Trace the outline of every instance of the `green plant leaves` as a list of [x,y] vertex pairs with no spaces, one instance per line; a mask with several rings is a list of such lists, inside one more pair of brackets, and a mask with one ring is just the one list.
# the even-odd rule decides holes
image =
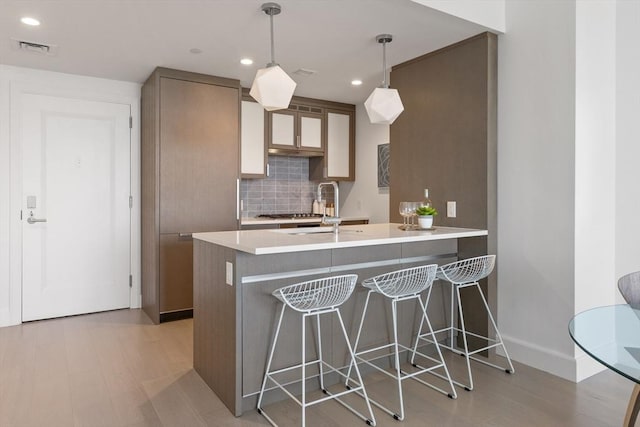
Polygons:
[[437,215],[437,210],[434,208],[430,206],[422,206],[416,209],[416,214],[420,216],[432,216]]

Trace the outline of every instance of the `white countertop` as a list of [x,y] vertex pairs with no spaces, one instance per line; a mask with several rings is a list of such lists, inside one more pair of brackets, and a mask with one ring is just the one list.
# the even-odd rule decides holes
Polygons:
[[[288,219],[278,218],[280,219],[262,218],[257,218],[254,217],[250,218],[241,218],[241,225],[260,225],[283,224],[289,224],[293,223],[302,224],[317,224],[321,222],[321,218],[319,217],[304,218]],[[365,220],[369,221],[369,218],[364,216],[358,217],[355,216],[351,217],[341,217],[342,221]]]
[[415,231],[406,231],[399,229],[400,224],[377,224],[341,226],[338,235],[325,231],[330,231],[332,227],[316,227],[285,229],[231,231],[219,232],[193,233],[193,238],[256,255],[354,247],[413,242],[483,236],[488,234],[487,230],[435,226],[433,230]]

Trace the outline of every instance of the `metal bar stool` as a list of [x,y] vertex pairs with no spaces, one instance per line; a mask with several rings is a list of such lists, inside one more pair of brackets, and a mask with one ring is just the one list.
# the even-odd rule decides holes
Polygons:
[[[438,359],[418,352],[414,348],[413,352],[436,364],[413,372],[407,372],[401,369],[400,362],[400,352],[413,350],[398,342],[397,303],[405,301],[418,300],[422,314],[421,316],[428,326],[429,330],[433,333],[426,311],[426,307],[420,297],[420,293],[431,286],[436,275],[437,264],[429,265],[395,271],[370,278],[363,281],[363,286],[370,289],[367,295],[354,347],[354,351],[358,362],[366,364],[395,379],[397,384],[400,406],[399,413],[391,410],[371,398],[371,402],[397,420],[404,420],[404,409],[402,381],[411,378],[454,399],[457,395],[436,339],[432,340],[437,352]],[[373,293],[381,294],[391,301],[394,338],[393,342],[376,347],[357,351],[370,299]],[[451,392],[446,391],[419,378],[416,376],[430,372],[442,367],[448,380]],[[393,373],[372,363],[376,360],[390,356],[394,357],[394,364]],[[381,355],[364,359],[363,355],[390,348],[394,351]],[[349,389],[351,368],[357,368],[357,362],[352,362],[349,367],[346,384]]]
[[[441,266],[437,270],[437,279],[451,282],[451,294],[450,325],[432,333],[422,334],[423,321],[420,326],[418,337],[411,361],[413,365],[415,352],[420,340],[424,340],[428,342],[434,342],[428,337],[445,331],[449,333],[449,345],[439,344],[442,347],[465,356],[468,374],[469,383],[466,385],[456,381],[453,382],[470,392],[473,388],[473,380],[471,370],[470,359],[504,371],[511,374],[515,372],[514,368],[487,302],[478,282],[489,275],[493,270],[495,263],[495,254],[466,259]],[[496,335],[495,339],[467,331],[465,326],[464,315],[460,293],[460,288],[476,287],[484,304],[487,313]],[[498,346],[502,347],[509,366],[505,368],[473,356],[478,353]],[[488,341],[488,345],[472,351],[468,350],[467,336],[472,336]],[[456,349],[453,344],[453,335],[461,331],[463,340],[464,350]],[[457,297],[458,309],[461,329],[454,326],[454,305]],[[425,304],[427,307],[431,294],[430,287]]]
[[[282,307],[261,388],[257,405],[257,411],[265,417],[273,426],[278,426],[266,413],[262,407],[262,400],[269,380],[301,406],[302,412],[301,426],[305,427],[306,411],[307,407],[332,399],[337,401],[371,426],[375,426],[375,418],[358,369],[356,369],[357,379],[357,386],[349,390],[334,393],[330,392],[325,388],[324,381],[325,369],[338,374],[345,378],[345,374],[324,361],[322,357],[322,349],[320,323],[320,315],[334,313],[337,317],[352,361],[355,357],[338,307],[344,303],[352,293],[357,281],[357,274],[337,276],[304,282],[280,288],[273,292],[274,296],[282,302]],[[296,365],[272,371],[271,366],[279,335],[284,313],[287,307],[302,314],[301,355],[301,363]],[[306,370],[308,366],[317,364],[319,368],[319,376],[320,388],[327,396],[308,402],[306,394]],[[317,360],[306,361],[305,345],[306,339],[306,317],[315,317],[317,326],[318,354]],[[301,368],[302,399],[296,397],[274,378],[278,374]],[[344,401],[340,397],[349,393],[357,393],[364,397],[369,414],[369,418],[363,415]]]

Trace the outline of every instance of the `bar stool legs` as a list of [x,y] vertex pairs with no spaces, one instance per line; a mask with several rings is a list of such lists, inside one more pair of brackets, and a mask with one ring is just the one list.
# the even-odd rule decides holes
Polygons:
[[[357,367],[357,363],[364,363],[394,379],[396,383],[399,400],[399,411],[394,411],[377,401],[370,399],[373,404],[397,420],[403,420],[405,416],[402,382],[404,379],[411,378],[437,391],[455,399],[457,395],[438,344],[434,338],[434,345],[437,351],[437,359],[418,352],[414,352],[436,364],[427,368],[414,366],[420,370],[408,372],[401,368],[400,353],[411,349],[399,343],[398,332],[398,303],[415,299],[419,302],[423,319],[426,318],[428,327],[431,332],[431,326],[426,314],[426,308],[420,297],[420,292],[431,285],[434,275],[429,280],[426,276],[417,281],[415,275],[423,274],[427,268],[436,266],[427,266],[417,268],[397,271],[365,280],[362,284],[370,289],[366,298],[354,346],[356,359],[350,363],[345,384],[349,389],[351,380],[351,370]],[[371,297],[375,293],[380,293],[391,300],[393,331],[393,342],[377,347],[359,351],[360,342],[365,318],[367,314]],[[443,368],[445,375],[441,377],[448,379],[451,392],[446,391],[417,377],[427,372],[431,373],[438,368]],[[376,359],[393,357],[392,373],[373,363]],[[367,358],[363,357],[370,353],[390,348],[393,353],[387,352],[381,356]]]
[[[325,375],[328,371],[333,372],[345,377],[344,373],[325,362],[323,358],[320,319],[320,315],[335,313],[339,321],[341,333],[346,343],[351,362],[356,358],[347,335],[343,320],[337,305],[341,304],[344,300],[327,307],[316,303],[323,298],[322,293],[332,286],[325,283],[324,289],[318,291],[312,288],[293,294],[278,296],[283,303],[278,320],[275,334],[268,358],[266,370],[261,387],[256,410],[267,419],[272,426],[278,426],[275,422],[265,411],[263,407],[263,399],[269,380],[300,405],[302,417],[301,424],[304,427],[306,423],[306,409],[310,406],[333,399],[349,410],[369,425],[375,426],[375,418],[359,370],[356,365],[356,372],[357,382],[354,388],[335,393],[329,391],[325,386]],[[301,313],[301,363],[296,365],[272,371],[272,365],[281,330],[282,321],[287,306]],[[319,368],[319,378],[320,388],[326,396],[310,401],[307,397],[306,375],[308,366],[317,364]],[[308,317],[315,318],[316,323],[318,356],[316,360],[306,361],[306,321]],[[299,399],[274,377],[282,373],[301,368],[301,395]],[[364,416],[340,397],[350,393],[356,393],[362,396],[365,400],[369,416]],[[342,296],[345,300],[351,292],[350,290],[347,295]],[[322,288],[323,283],[317,283],[318,287]],[[352,284],[355,285],[355,277]],[[302,305],[306,309],[301,309]]]
[[[474,387],[470,361],[473,360],[504,371],[511,374],[515,372],[512,362],[485,297],[479,285],[478,280],[489,275],[493,268],[494,255],[490,255],[461,261],[440,267],[438,274],[439,279],[448,281],[451,285],[451,297],[450,326],[438,330],[431,334],[422,334],[424,318],[421,322],[414,352],[420,340],[431,342],[435,341],[434,333],[449,332],[449,345],[440,344],[442,347],[464,356],[466,360],[468,379],[467,384],[453,380],[455,384],[470,392]],[[466,329],[463,308],[460,295],[460,290],[469,287],[475,287],[480,296],[492,327],[495,332],[495,339],[470,332]],[[508,368],[500,366],[474,356],[475,354],[496,347],[501,347],[507,360]],[[479,338],[490,342],[487,346],[471,351],[468,346],[468,336]],[[456,348],[453,341],[454,335],[458,332],[462,333],[463,350]],[[457,301],[460,328],[454,327],[454,306]],[[431,294],[431,287],[427,295],[425,306],[428,306]],[[412,354],[412,364],[414,359]]]

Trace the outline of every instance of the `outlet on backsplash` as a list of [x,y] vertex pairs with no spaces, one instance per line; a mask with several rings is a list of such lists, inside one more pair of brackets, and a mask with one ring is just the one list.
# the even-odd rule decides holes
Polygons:
[[[254,217],[261,214],[282,213],[307,213],[312,211],[312,205],[317,193],[318,182],[309,180],[309,158],[285,156],[269,156],[268,160],[269,166],[269,177],[262,179],[243,179],[240,186],[241,208],[242,217]],[[333,203],[333,189],[323,189],[323,197]]]

